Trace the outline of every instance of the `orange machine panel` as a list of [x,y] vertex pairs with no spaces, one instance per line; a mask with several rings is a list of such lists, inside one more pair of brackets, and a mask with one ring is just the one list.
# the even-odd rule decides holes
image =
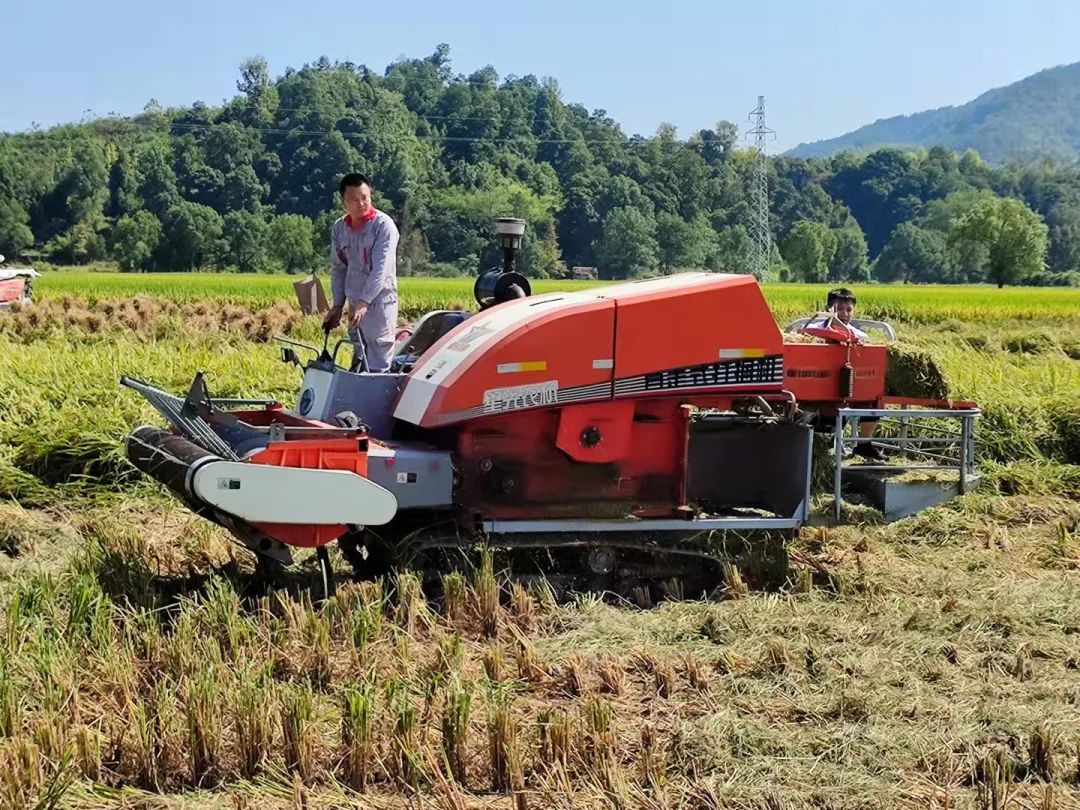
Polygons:
[[576,461],[588,463],[606,463],[623,458],[630,452],[634,412],[634,403],[629,401],[614,403],[605,401],[564,407],[560,411],[555,445]]
[[499,413],[621,397],[675,393],[769,392],[782,390],[784,361],[782,335],[753,276],[706,273],[685,273],[569,293],[558,293],[502,303],[463,322],[437,342],[414,367],[394,408],[396,419],[430,428]]
[[756,281],[751,276],[691,273],[621,286],[609,295],[616,303],[615,393],[622,396],[681,391],[778,389],[782,386],[783,346],[781,334]]
[[794,393],[799,403],[842,403],[848,396],[842,384],[841,370],[847,362],[851,362],[854,378],[853,394],[848,401],[859,403],[874,403],[884,396],[887,364],[887,347],[880,345],[854,345],[850,347],[840,344],[789,343],[784,346],[785,360],[785,387]]
[[578,402],[610,400],[612,393],[612,348],[615,324],[615,303],[589,294],[557,294],[502,303],[467,320],[433,346],[413,371],[395,407],[395,417],[427,428],[471,418]]
[[[364,477],[367,472],[367,439],[333,438],[271,442],[262,450],[251,457],[251,462],[273,466],[349,471]],[[255,526],[266,534],[284,543],[300,547],[317,547],[331,542],[344,534],[349,528],[344,525],[323,525],[256,523]]]

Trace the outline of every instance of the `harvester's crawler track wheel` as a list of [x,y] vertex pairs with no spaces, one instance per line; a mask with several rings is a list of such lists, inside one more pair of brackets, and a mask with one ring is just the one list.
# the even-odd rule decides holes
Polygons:
[[386,542],[367,530],[349,532],[338,540],[338,547],[345,559],[353,569],[354,575],[360,579],[373,579],[387,575],[393,570],[396,561],[393,552]]
[[336,590],[334,575],[329,556],[326,546],[319,546],[316,551],[322,590],[322,596],[324,600],[328,600],[335,594]]

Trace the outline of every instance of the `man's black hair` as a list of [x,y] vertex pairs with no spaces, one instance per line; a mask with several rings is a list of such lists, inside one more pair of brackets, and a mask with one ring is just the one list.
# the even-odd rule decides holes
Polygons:
[[826,309],[830,308],[839,301],[844,300],[850,300],[854,306],[856,303],[856,298],[854,293],[848,288],[841,287],[831,290],[828,294]]
[[372,184],[367,176],[359,173],[349,173],[343,176],[339,184],[339,195],[343,196],[345,192],[346,188],[353,186],[359,186],[366,183],[370,188]]

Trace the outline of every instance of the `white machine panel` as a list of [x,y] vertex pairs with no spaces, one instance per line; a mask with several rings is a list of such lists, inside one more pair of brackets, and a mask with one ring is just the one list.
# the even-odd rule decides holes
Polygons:
[[220,461],[207,464],[195,470],[193,485],[196,495],[205,502],[249,522],[331,525],[335,524],[384,525],[394,517],[398,507],[396,497],[383,487],[355,473],[344,471],[271,466],[253,463]]

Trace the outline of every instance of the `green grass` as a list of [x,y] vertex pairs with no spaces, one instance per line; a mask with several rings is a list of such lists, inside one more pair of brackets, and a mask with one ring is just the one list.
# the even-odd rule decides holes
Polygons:
[[[265,306],[284,300],[295,301],[292,284],[300,280],[301,276],[243,274],[173,273],[87,273],[75,271],[65,271],[43,277],[36,282],[35,288],[45,299],[67,295],[94,300],[145,295],[166,297],[177,302],[190,302],[210,299],[220,303]],[[451,279],[405,277],[398,279],[401,298],[427,301],[432,309],[446,305],[467,304],[472,301],[472,279]],[[591,282],[556,282],[543,280],[533,283],[534,293],[587,286]],[[324,291],[329,295],[330,287],[328,274],[321,273]]]
[[[1080,289],[1054,288],[1008,288],[1000,290],[995,287],[937,285],[927,286],[855,285],[859,300],[859,314],[906,323],[937,323],[953,319],[972,321],[998,320],[1043,321],[1080,321]],[[180,302],[210,299],[223,303],[265,306],[281,300],[293,300],[292,284],[298,276],[188,273],[154,273],[140,274],[63,271],[49,274],[38,281],[36,287],[45,298],[67,294],[95,300],[138,295],[158,295]],[[398,281],[403,300],[422,300],[429,309],[462,305],[471,306],[473,278],[447,279],[404,277]],[[826,294],[833,285],[775,284],[764,286],[765,295],[778,318],[798,317],[824,305]],[[535,293],[588,288],[609,282],[538,280],[532,283]],[[330,291],[327,274],[321,274],[325,290]]]

